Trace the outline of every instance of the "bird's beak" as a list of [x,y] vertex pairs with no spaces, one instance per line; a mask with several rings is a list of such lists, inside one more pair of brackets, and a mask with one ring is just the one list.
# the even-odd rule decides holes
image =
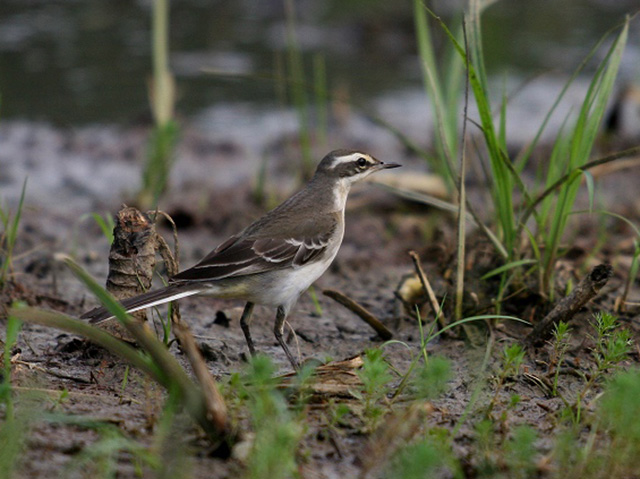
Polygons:
[[400,167],[402,166],[401,164],[393,163],[385,163],[381,161],[377,166],[378,169],[388,169]]

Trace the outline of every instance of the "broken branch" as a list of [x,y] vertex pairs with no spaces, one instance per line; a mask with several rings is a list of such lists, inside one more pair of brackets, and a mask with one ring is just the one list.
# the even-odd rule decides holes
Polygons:
[[609,264],[601,264],[596,266],[586,275],[569,295],[560,301],[544,319],[535,325],[533,331],[529,334],[525,340],[526,344],[536,346],[541,346],[551,335],[553,327],[561,321],[569,322],[582,307],[590,300],[597,295],[613,274],[613,267]]
[[353,300],[337,290],[328,289],[323,291],[323,294],[333,299],[347,308],[356,314],[377,332],[381,339],[386,340],[392,339],[393,335],[389,329],[383,324],[370,312],[365,308]]

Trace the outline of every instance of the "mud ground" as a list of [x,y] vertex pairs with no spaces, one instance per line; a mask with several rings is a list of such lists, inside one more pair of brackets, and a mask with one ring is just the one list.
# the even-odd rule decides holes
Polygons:
[[[62,254],[71,255],[101,283],[106,278],[108,243],[96,225],[82,215],[96,211],[114,213],[120,204],[129,201],[135,188],[136,159],[144,148],[145,131],[61,131],[42,125],[4,127],[4,144],[13,146],[32,165],[15,262],[15,287],[5,300],[23,300],[30,304],[75,316],[96,305],[96,301],[60,260]],[[402,277],[414,271],[408,251],[418,251],[439,295],[443,295],[450,277],[455,240],[454,220],[448,214],[402,200],[368,183],[354,191],[349,203],[345,241],[335,262],[314,288],[321,309],[317,308],[308,292],[301,297],[289,320],[297,334],[290,346],[302,359],[326,361],[347,359],[383,342],[353,313],[321,294],[324,288],[338,289],[368,308],[394,332],[394,338],[405,343],[385,346],[386,357],[397,370],[404,373],[420,345],[418,322],[403,313],[394,293]],[[79,344],[78,338],[39,326],[24,325],[14,352],[12,382],[19,393],[39,395],[39,407],[50,411],[93,418],[112,424],[129,437],[149,446],[163,406],[164,392],[134,370],[123,388],[124,365]],[[251,161],[238,145],[211,143],[188,131],[178,153],[175,178],[161,207],[176,219],[179,231],[182,267],[187,267],[291,192],[297,180],[286,148],[275,147],[262,202],[255,199],[255,187],[255,157]],[[567,238],[558,276],[563,281],[576,283],[591,264],[611,262],[615,276],[596,299],[573,320],[575,334],[569,355],[576,369],[586,368],[590,359],[588,322],[595,310],[610,310],[622,290],[631,261],[633,232],[625,223],[601,215],[577,215],[571,235]],[[322,407],[310,407],[308,425],[299,453],[302,477],[355,478],[364,470],[379,471],[385,456],[371,453],[377,436],[368,433],[355,421],[342,426],[329,438]],[[82,452],[104,436],[104,431],[62,422],[34,420],[29,430],[26,451],[19,461],[18,478],[83,477]],[[245,365],[247,350],[238,320],[243,304],[206,298],[192,298],[181,301],[181,312],[199,342],[206,346],[208,366],[215,377],[222,382]],[[451,428],[464,411],[472,394],[485,348],[471,346],[459,336],[445,336],[429,344],[429,352],[452,360],[454,374],[446,393],[433,402],[427,419],[420,422],[419,431],[429,426]],[[529,376],[540,375],[549,352],[542,349],[527,355],[523,373],[505,387],[495,415],[499,415],[511,394],[520,394],[521,402],[509,413],[508,424],[531,424],[540,433],[542,451],[551,446],[555,425],[552,412],[563,406],[558,398],[550,398]],[[639,223],[638,195],[629,194],[640,181],[638,167],[602,175],[597,181],[603,207]],[[185,420],[183,432],[191,458],[191,477],[236,477],[243,469],[238,459],[223,460],[212,455],[194,428]],[[272,357],[283,374],[291,368],[272,334],[274,312],[257,307],[251,329],[258,349]],[[505,322],[490,328],[494,348],[487,373],[488,379],[478,407],[487,402],[503,345],[519,341],[529,332],[529,327]],[[472,230],[469,242],[469,291],[483,291],[475,279],[480,264],[485,271],[495,266],[484,242]],[[455,437],[455,448],[463,463],[473,470],[470,444],[474,412]],[[513,302],[505,305],[505,312],[533,322],[542,316],[534,304]],[[126,452],[117,454],[117,477],[139,477],[138,469]],[[637,342],[640,317],[637,306],[619,317]],[[404,163],[409,171],[420,171],[421,163],[399,151],[393,161]],[[580,380],[566,374],[561,386],[570,392]],[[471,194],[483,199],[481,181],[471,181]],[[629,300],[640,301],[640,289],[636,278]],[[14,169],[9,181],[14,192],[21,171]],[[188,369],[185,358],[175,344],[170,349]],[[396,403],[391,414],[402,416],[403,407]],[[170,241],[171,230],[161,226],[160,232]],[[610,236],[602,243],[603,227]],[[0,161],[9,162],[7,149]],[[629,364],[639,362],[636,352]]]

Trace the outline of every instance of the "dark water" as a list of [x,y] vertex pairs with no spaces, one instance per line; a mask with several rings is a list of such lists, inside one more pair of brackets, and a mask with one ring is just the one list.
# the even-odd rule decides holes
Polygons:
[[[78,1],[0,0],[0,86],[2,119],[24,118],[68,125],[96,122],[131,122],[148,113],[147,83],[151,71],[150,48],[151,1],[106,0]],[[171,63],[178,82],[178,113],[188,115],[199,112],[204,107],[218,103],[251,102],[277,105],[287,101],[283,82],[275,80],[286,58],[286,19],[283,1],[193,0],[171,1]],[[313,58],[325,60],[329,88],[360,102],[388,92],[422,84],[415,48],[411,2],[309,0],[296,2],[296,26],[308,83],[312,83]],[[602,34],[623,20],[624,14],[640,8],[639,1],[536,0],[532,1],[505,0],[489,7],[484,18],[485,47],[490,70],[497,73],[506,68],[525,77],[535,71],[554,69],[570,72]],[[450,1],[430,2],[435,11],[450,19],[452,15]],[[638,51],[638,20],[630,35],[630,47]],[[204,73],[203,69],[215,70],[218,74]]]

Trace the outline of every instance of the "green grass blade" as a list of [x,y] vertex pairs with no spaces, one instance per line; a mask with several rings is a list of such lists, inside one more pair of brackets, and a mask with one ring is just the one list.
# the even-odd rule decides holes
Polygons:
[[2,262],[2,268],[0,272],[0,287],[3,286],[7,278],[7,275],[11,270],[13,255],[13,251],[16,242],[25,198],[27,183],[27,178],[24,179],[21,194],[16,213],[12,222],[10,219],[10,212],[3,212],[2,220],[5,227],[5,239],[6,249],[4,253],[4,258]]
[[173,381],[179,385],[184,393],[188,389],[195,386],[191,380],[187,377],[183,370],[173,357],[168,352],[163,344],[154,337],[149,334],[135,321],[129,316],[124,308],[116,299],[89,276],[82,268],[69,258],[65,262],[73,272],[92,292],[118,321],[120,321],[149,354],[157,365],[171,377]]
[[517,268],[524,265],[537,263],[537,261],[533,259],[520,259],[522,260],[513,261],[500,266],[500,267],[494,269],[483,275],[480,279],[485,280],[509,270]]
[[539,140],[553,114],[568,90],[578,76],[584,69],[595,53],[600,47],[606,38],[610,36],[617,27],[615,27],[604,34],[589,52],[564,85],[561,91],[556,98],[537,131],[533,141],[527,146],[525,151],[520,156],[521,159],[519,167],[520,168],[528,161],[532,153],[539,142]]
[[147,355],[125,343],[99,328],[62,314],[31,307],[13,307],[10,311],[11,316],[26,323],[38,324],[58,329],[87,338],[129,362],[134,366],[147,374],[157,382],[165,387],[169,385],[167,377],[151,360]]
[[429,341],[450,329],[457,326],[476,321],[481,321],[489,319],[505,319],[514,321],[530,325],[531,323],[523,319],[517,317],[504,315],[480,315],[476,316],[468,317],[451,323],[434,333],[429,337]]
[[26,192],[27,182],[27,178],[25,178],[23,184],[16,214],[11,225],[11,227],[8,232],[8,241],[11,245],[11,249],[12,248],[17,238],[17,234],[21,218],[24,202]]
[[482,49],[482,44],[480,14],[482,9],[479,0],[472,0],[470,4],[470,12],[467,16],[469,29],[469,52],[471,63],[469,70],[470,82],[480,117],[480,122],[490,162],[493,183],[492,194],[495,209],[502,232],[503,241],[509,254],[513,254],[515,243],[515,221],[513,203],[513,182],[512,173],[516,170],[506,167],[506,145],[502,144],[497,134],[489,97],[489,87],[484,65],[484,55]]
[[108,240],[111,245],[114,239],[113,235],[114,223],[113,217],[107,213],[104,218],[100,214],[93,212],[95,213],[91,213],[91,216],[100,228],[103,234]]
[[142,209],[150,209],[156,207],[161,196],[166,190],[169,180],[171,169],[175,160],[174,152],[179,136],[179,127],[174,118],[175,94],[175,83],[169,67],[169,21],[170,9],[169,0],[153,0],[152,5],[152,57],[153,79],[150,91],[150,100],[154,121],[154,127],[150,137],[147,149],[147,156],[142,177],[141,189],[138,195],[138,201]]
[[[628,34],[629,19],[628,18],[597,70],[587,92],[571,136],[567,169],[578,169],[587,162],[594,144],[598,130],[602,122],[618,71]],[[543,258],[544,270],[542,290],[552,292],[551,284],[553,267],[554,267],[560,240],[566,228],[568,218],[575,202],[579,187],[578,175],[574,175],[564,184],[559,193],[551,220],[550,233],[547,237]],[[556,179],[549,178],[548,183]]]
[[[147,328],[130,318],[120,303],[110,294],[99,285],[77,264],[69,258],[65,262],[76,276],[99,298],[102,303],[125,327],[152,360],[153,370],[150,364],[145,371],[154,371],[153,377],[158,379],[161,384],[171,391],[175,391],[192,417],[213,441],[218,441],[225,431],[219,431],[208,416],[206,400],[201,390],[192,380],[178,362],[168,351],[164,345]],[[97,337],[96,328],[81,322],[77,321],[76,328]]]
[[584,177],[588,192],[589,211],[593,211],[595,188],[593,175],[588,171],[582,171],[583,177]]
[[171,169],[175,160],[174,151],[179,139],[179,127],[176,121],[170,120],[166,122],[155,126],[151,135],[149,142],[147,159],[143,173],[142,182],[142,190],[139,194],[139,201],[147,208],[155,207],[162,195],[166,190],[169,181]]
[[624,216],[610,211],[602,210],[579,210],[571,213],[574,214],[580,214],[587,213],[591,214],[594,213],[602,215],[610,216],[620,220],[627,224],[631,228],[632,228],[636,235],[640,238],[640,228],[634,223],[630,220]]
[[540,204],[544,204],[552,193],[563,185],[567,181],[578,171],[586,171],[597,166],[609,163],[619,159],[634,156],[640,154],[640,147],[637,146],[605,156],[589,162],[581,167],[569,171],[557,180],[551,184],[542,192],[536,196],[532,203],[529,204],[520,218],[520,229],[525,228],[527,222],[531,215],[536,216],[539,225],[543,225],[548,224],[542,219],[540,214],[535,215],[535,211]]
[[464,66],[458,55],[450,54],[446,74],[441,74],[436,59],[431,30],[427,13],[434,17],[436,16],[425,6],[421,0],[414,0],[414,18],[418,51],[422,66],[424,87],[432,106],[436,148],[438,155],[431,163],[432,168],[444,179],[449,187],[453,186],[456,176],[453,164],[454,160],[458,155],[458,117],[457,113],[460,96],[460,88],[463,76]]

